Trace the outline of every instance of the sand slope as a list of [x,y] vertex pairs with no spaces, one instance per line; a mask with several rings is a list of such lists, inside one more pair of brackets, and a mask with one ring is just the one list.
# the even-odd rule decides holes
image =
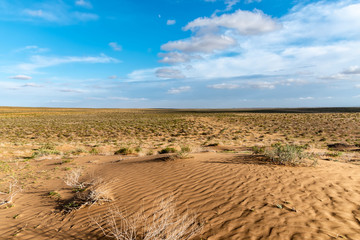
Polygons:
[[[198,219],[205,224],[197,239],[333,239],[337,238],[350,239],[360,239],[360,166],[344,163],[321,161],[317,167],[294,167],[276,166],[267,163],[259,156],[243,153],[223,153],[210,152],[193,154],[194,158],[163,162],[160,155],[135,158],[122,158],[118,156],[93,156],[77,159],[78,164],[84,167],[89,175],[103,178],[108,184],[115,200],[112,204],[129,214],[144,209],[148,213],[155,207],[153,200],[172,195],[176,198],[177,210],[180,214],[186,211],[197,213]],[[104,214],[108,211],[109,205],[95,205],[77,210],[65,216],[58,210],[60,203],[46,196],[47,192],[56,189],[65,198],[71,198],[71,190],[59,179],[42,183],[35,189],[28,189],[19,195],[14,208],[0,210],[0,236],[4,239],[100,239],[104,236],[89,217]],[[18,218],[13,218],[16,214],[20,214]]]

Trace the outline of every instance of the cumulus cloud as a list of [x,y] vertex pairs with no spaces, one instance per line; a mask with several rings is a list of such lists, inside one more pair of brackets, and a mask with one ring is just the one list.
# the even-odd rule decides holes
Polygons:
[[360,74],[360,67],[358,66],[351,66],[351,67],[343,71],[342,74],[352,75],[353,74]]
[[176,20],[172,20],[170,19],[168,20],[167,21],[167,25],[172,25],[176,24]]
[[31,76],[23,75],[15,75],[17,76],[12,76],[8,78],[10,79],[25,80],[30,80],[33,78]]
[[189,53],[199,52],[210,53],[216,50],[223,50],[227,48],[236,44],[236,41],[232,38],[228,36],[222,35],[207,35],[199,37],[193,37],[190,39],[186,40],[172,41],[165,44],[161,46],[161,49],[165,51],[172,51],[177,50]]
[[192,90],[191,89],[191,87],[189,86],[181,86],[183,87],[173,88],[170,89],[166,92],[169,94],[178,94]]
[[122,51],[122,46],[120,45],[116,42],[110,42],[109,45],[114,51]]
[[[329,2],[323,1],[307,4],[297,5],[284,16],[274,20],[260,12],[237,11],[232,14],[224,14],[220,16],[199,18],[189,23],[185,28],[194,31],[194,36],[188,39],[168,42],[162,46],[162,50],[170,52],[159,54],[162,62],[174,64],[177,69],[182,69],[182,74],[188,78],[199,79],[230,79],[243,76],[254,75],[282,76],[283,80],[291,78],[302,78],[306,84],[315,83],[322,79],[322,84],[338,80],[348,81],[353,80],[360,71],[358,64],[360,53],[360,19],[357,14],[360,10],[360,3],[350,0],[348,1],[335,1]],[[223,35],[233,40],[209,44],[199,44],[204,36],[210,33],[218,37]],[[255,19],[253,23],[243,26],[240,20],[232,22],[227,19],[241,19],[245,14],[250,14],[250,19]],[[271,88],[280,83],[274,83],[280,79],[272,79],[265,81],[273,84],[262,85],[262,88]],[[200,58],[195,59],[191,58],[195,52]],[[186,64],[193,67],[189,70],[185,69]],[[248,30],[247,26],[255,26]],[[264,25],[258,23],[264,21]],[[254,84],[254,88],[259,86]]]
[[[178,61],[174,59],[181,59],[179,62],[187,61],[192,58],[182,56],[182,58],[179,58],[179,52],[183,52],[188,54],[197,53],[203,53],[207,54],[225,50],[238,45],[238,41],[236,39],[238,35],[255,35],[262,34],[274,31],[280,28],[281,25],[270,17],[258,10],[253,12],[238,10],[231,14],[224,14],[220,16],[217,16],[198,18],[188,23],[183,29],[185,31],[190,30],[196,34],[193,37],[186,39],[174,41],[170,41],[167,43],[162,45],[161,48],[164,51],[176,51],[173,55],[177,55],[177,58],[167,58],[169,55],[164,55],[162,62],[168,62],[172,63]],[[233,1],[234,5],[237,1]]]
[[158,56],[162,58],[159,62],[167,63],[172,64],[179,63],[183,63],[188,61],[192,58],[190,55],[182,53],[175,51],[174,52],[164,53],[159,53]]
[[155,73],[158,78],[173,79],[180,79],[185,78],[185,77],[180,70],[169,68],[159,68],[161,69],[157,69]]
[[253,12],[240,10],[238,10],[231,14],[224,14],[220,16],[214,16],[210,18],[206,17],[196,19],[189,23],[183,28],[185,31],[188,30],[196,31],[202,28],[210,29],[212,31],[221,27],[235,30],[239,33],[245,35],[253,35],[275,31],[281,27],[281,25],[273,19],[257,9]]

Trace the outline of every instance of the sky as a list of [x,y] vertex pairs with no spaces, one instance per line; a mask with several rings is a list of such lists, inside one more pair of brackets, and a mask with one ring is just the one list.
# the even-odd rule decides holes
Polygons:
[[360,0],[214,0],[4,0],[0,0],[0,106],[120,108],[255,108],[288,107],[351,107],[360,106]]

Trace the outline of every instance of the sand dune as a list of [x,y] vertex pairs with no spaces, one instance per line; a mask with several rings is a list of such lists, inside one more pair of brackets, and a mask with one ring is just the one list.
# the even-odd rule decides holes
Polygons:
[[128,216],[143,209],[148,214],[155,208],[154,201],[173,194],[176,204],[178,214],[186,212],[197,213],[197,219],[203,224],[203,228],[195,239],[331,239],[339,238],[348,239],[360,239],[360,177],[359,172],[360,166],[344,163],[321,161],[317,167],[294,167],[276,166],[263,161],[261,157],[245,153],[224,153],[208,152],[193,154],[193,158],[170,161],[163,161],[162,155],[148,156],[144,157],[92,156],[77,159],[78,166],[85,167],[84,180],[100,176],[107,184],[115,200],[110,204],[88,206],[65,215],[60,210],[62,202],[46,196],[49,191],[57,190],[65,201],[73,195],[70,188],[65,185],[61,178],[41,182],[35,189],[28,189],[20,194],[16,201],[16,207],[3,210],[0,219],[0,232],[3,239],[102,239],[103,234],[90,218],[106,214],[110,205],[116,206]]

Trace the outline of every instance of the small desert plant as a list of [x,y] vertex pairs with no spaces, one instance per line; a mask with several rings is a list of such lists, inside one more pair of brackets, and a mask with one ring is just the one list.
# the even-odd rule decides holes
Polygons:
[[42,156],[55,155],[60,155],[61,153],[57,150],[56,150],[54,146],[50,144],[45,144],[45,145],[36,150],[32,155],[31,158],[42,157]]
[[303,159],[307,156],[304,152],[303,148],[295,145],[287,145],[275,144],[269,149],[265,150],[265,155],[271,159],[275,164],[288,165],[294,166],[299,165],[303,162]]
[[139,146],[135,148],[135,152],[138,153],[140,153],[142,150],[143,149]]
[[79,155],[83,153],[87,153],[85,152],[87,151],[82,148],[78,148],[76,149],[71,151],[70,153],[74,155]]
[[176,157],[181,158],[188,158],[190,153],[191,153],[192,150],[191,149],[189,146],[182,146],[180,151],[177,152]]
[[201,230],[201,225],[196,219],[196,215],[192,215],[187,212],[182,215],[176,215],[175,209],[174,197],[169,197],[168,199],[162,200],[156,204],[153,214],[147,216],[143,213],[135,214],[131,217],[127,217],[117,208],[113,207],[109,209],[107,216],[95,218],[92,218],[93,222],[98,226],[106,237],[108,237],[119,240],[136,240],[140,239],[145,240],[153,240],[157,239],[168,240],[182,240],[191,238]]
[[134,150],[133,152],[133,149],[125,147],[123,148],[118,149],[120,150],[115,151],[115,153],[113,154],[118,155],[126,155],[133,154]]
[[342,156],[343,152],[334,151],[334,152],[327,153],[326,155],[330,156],[331,157],[338,157]]
[[59,199],[61,199],[61,195],[57,192],[55,191],[51,191],[47,194],[52,198]]
[[95,155],[99,154],[99,152],[97,148],[92,148],[89,152],[90,154]]
[[264,154],[265,152],[265,147],[254,146],[251,148],[254,154]]
[[174,153],[176,152],[176,149],[171,147],[167,147],[163,149],[158,152],[159,154]]

